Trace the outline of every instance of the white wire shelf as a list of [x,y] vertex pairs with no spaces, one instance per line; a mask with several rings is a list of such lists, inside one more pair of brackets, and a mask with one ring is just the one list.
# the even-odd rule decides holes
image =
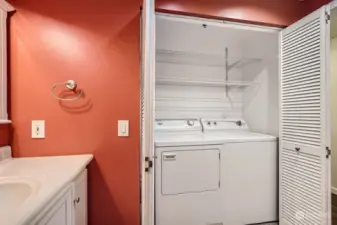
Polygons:
[[242,68],[250,64],[257,63],[262,61],[262,59],[256,58],[243,58],[239,60],[238,60],[234,63],[229,65],[228,68],[228,70],[230,70],[234,68]]
[[[181,51],[176,50],[160,49],[156,49],[156,62],[170,63],[186,65],[208,66],[213,67],[226,67],[226,58],[225,54],[213,54],[197,52]],[[229,71],[234,68],[240,68],[253,63],[260,62],[263,60],[260,58],[247,58],[231,57],[230,60],[235,62],[227,66]]]
[[[228,100],[224,98],[206,98],[188,97],[156,97],[156,101],[164,101],[179,102],[183,102],[187,101],[192,102],[209,102],[224,103]],[[241,103],[241,100],[232,100],[233,103]]]
[[210,107],[198,108],[194,107],[176,108],[170,108],[160,107],[156,107],[156,111],[174,112],[176,112],[183,111],[181,112],[188,111],[219,111],[221,112],[229,110],[236,110],[231,108],[231,109],[223,107]]
[[255,84],[257,83],[238,81],[218,81],[220,80],[207,81],[183,79],[176,79],[170,78],[172,79],[164,78],[160,78],[156,80],[156,84],[165,85],[169,85],[188,86],[193,86],[212,87],[237,87],[235,88],[242,87],[247,87]]

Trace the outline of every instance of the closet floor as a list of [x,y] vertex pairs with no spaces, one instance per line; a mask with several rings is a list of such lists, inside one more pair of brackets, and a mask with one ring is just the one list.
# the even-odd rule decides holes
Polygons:
[[332,225],[337,225],[337,195],[333,194],[332,195],[331,201],[332,203],[331,213],[332,219]]

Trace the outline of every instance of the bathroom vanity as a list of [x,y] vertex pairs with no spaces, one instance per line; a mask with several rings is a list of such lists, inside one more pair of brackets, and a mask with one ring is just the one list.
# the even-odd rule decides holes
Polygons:
[[87,225],[87,170],[83,170],[79,176],[63,189],[61,190],[59,195],[52,199],[48,205],[36,216],[32,223],[32,224],[43,225]]
[[[94,157],[91,155],[82,155],[26,158],[8,158],[3,156],[10,155],[10,147],[4,147],[0,149],[0,218],[1,224],[10,225],[20,225],[24,224],[35,225],[87,225],[87,166]],[[1,161],[1,157],[6,159]]]

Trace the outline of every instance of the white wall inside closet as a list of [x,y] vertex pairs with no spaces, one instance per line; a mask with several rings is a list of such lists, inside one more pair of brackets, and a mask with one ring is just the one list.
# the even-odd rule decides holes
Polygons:
[[[239,43],[233,37],[226,36],[224,28],[212,26],[203,27],[202,22],[194,23],[188,20],[170,20],[171,17],[157,16],[157,51],[156,78],[157,82],[156,89],[156,117],[221,117],[227,116],[234,117],[242,117],[242,93],[237,91],[231,92],[227,99],[225,96],[225,86],[221,84],[225,81],[225,48],[228,47],[230,56],[234,54],[238,56],[241,55]],[[241,80],[241,70],[233,70],[230,74],[231,78]],[[164,82],[160,82],[165,79],[178,81],[175,85],[169,85]],[[186,85],[181,85],[179,81],[186,81]],[[157,54],[164,51],[172,54]],[[193,83],[194,80],[196,85],[188,85]],[[231,57],[229,61],[234,62]],[[170,63],[174,61],[178,63]]]
[[[278,40],[279,30],[265,29],[241,25],[225,24],[220,21],[213,21],[166,15],[157,15],[156,28],[156,118],[212,117],[244,118],[254,131],[278,135]],[[228,66],[226,71],[226,49],[227,47]],[[226,73],[229,78],[226,82]]]
[[247,88],[244,89],[243,110],[243,117],[251,127],[252,131],[262,133],[278,136],[279,96],[279,45],[278,41],[279,37],[279,32],[254,32],[250,31],[248,39],[243,44],[246,57],[255,58],[262,60],[258,63],[252,63],[242,68],[242,76],[245,81],[255,84]]

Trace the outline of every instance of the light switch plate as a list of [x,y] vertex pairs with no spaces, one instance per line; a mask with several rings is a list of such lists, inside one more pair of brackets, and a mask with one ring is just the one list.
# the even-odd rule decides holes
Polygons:
[[129,121],[127,120],[119,120],[118,123],[118,136],[123,137],[129,136]]
[[32,138],[45,138],[45,121],[43,120],[32,120],[32,127],[31,125],[32,131],[32,135],[31,133]]

